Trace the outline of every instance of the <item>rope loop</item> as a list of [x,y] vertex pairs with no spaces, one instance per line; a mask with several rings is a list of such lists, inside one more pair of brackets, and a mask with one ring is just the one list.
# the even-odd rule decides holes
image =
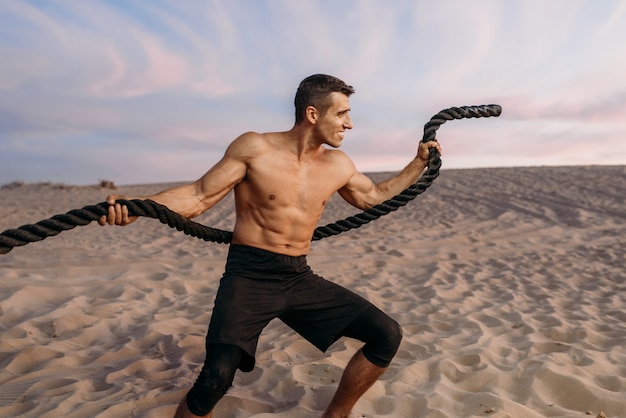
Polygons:
[[[6,254],[16,247],[39,241],[67,230],[86,225],[107,214],[108,205],[105,201],[78,209],[74,209],[64,214],[58,214],[34,224],[24,225],[16,229],[10,229],[0,233],[0,254]],[[313,241],[336,235],[359,227],[388,214],[404,206],[426,190],[438,176],[441,165],[441,158],[436,149],[431,147],[427,168],[418,180],[396,196],[365,211],[328,225],[317,227],[312,236]],[[157,219],[161,222],[186,234],[207,241],[226,244],[231,242],[232,232],[206,226],[188,219],[151,200],[138,199],[124,200],[119,199],[119,203],[128,207],[129,216],[143,216]],[[502,108],[498,105],[489,105],[454,107],[440,111],[425,124],[422,142],[436,141],[436,132],[444,122],[455,119],[489,117],[500,116]]]

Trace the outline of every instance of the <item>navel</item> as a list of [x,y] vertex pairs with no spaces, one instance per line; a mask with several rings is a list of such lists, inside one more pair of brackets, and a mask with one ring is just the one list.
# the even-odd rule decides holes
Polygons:
[[270,193],[269,198],[270,200],[274,200],[275,199],[275,195],[271,194]]

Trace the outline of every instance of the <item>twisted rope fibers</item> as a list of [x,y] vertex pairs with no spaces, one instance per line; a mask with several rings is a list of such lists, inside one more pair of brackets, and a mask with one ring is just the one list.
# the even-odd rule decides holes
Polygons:
[[[399,194],[386,201],[360,213],[324,226],[317,227],[312,237],[313,241],[336,235],[357,228],[392,212],[404,206],[426,190],[438,176],[441,165],[441,158],[436,149],[431,147],[427,169],[417,181]],[[109,206],[105,201],[98,204],[72,210],[64,214],[59,214],[34,224],[24,225],[16,229],[10,229],[0,233],[0,254],[6,254],[16,247],[39,241],[67,230],[86,225],[106,214]],[[206,226],[188,219],[151,200],[138,199],[126,200],[119,199],[119,203],[128,207],[129,215],[150,217],[193,237],[218,243],[231,243],[232,232]],[[502,114],[500,105],[489,105],[454,107],[440,111],[425,124],[422,142],[436,140],[436,132],[442,124],[449,120],[468,118],[493,117]]]

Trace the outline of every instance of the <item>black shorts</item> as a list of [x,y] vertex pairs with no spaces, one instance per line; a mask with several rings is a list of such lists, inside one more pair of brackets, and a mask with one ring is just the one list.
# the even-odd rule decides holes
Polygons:
[[341,336],[341,332],[358,316],[373,305],[362,297],[313,273],[307,264],[305,255],[296,257],[278,254],[257,248],[233,244],[230,248],[224,273],[218,290],[206,340],[207,345],[215,343],[231,344],[241,347],[245,353],[239,366],[242,371],[249,371],[254,368],[256,347],[261,330],[274,318],[278,318],[323,352]]

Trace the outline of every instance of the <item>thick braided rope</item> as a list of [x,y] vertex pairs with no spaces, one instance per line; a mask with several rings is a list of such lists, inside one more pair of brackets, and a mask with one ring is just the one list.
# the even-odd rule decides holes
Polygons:
[[[399,194],[388,200],[356,215],[344,219],[318,228],[314,231],[313,240],[317,240],[357,228],[390,213],[404,206],[426,190],[438,176],[441,165],[441,158],[436,149],[431,147],[427,169],[417,181]],[[423,137],[421,143],[436,140],[436,132],[442,124],[449,120],[457,119],[499,116],[502,110],[500,105],[491,104],[490,105],[454,107],[441,111],[432,117],[429,122],[425,124]]]
[[[62,232],[76,227],[86,225],[93,221],[97,221],[100,217],[107,214],[109,205],[105,202],[101,202],[95,205],[86,206],[80,209],[75,209],[63,214],[56,215],[49,219],[43,220],[35,224],[24,225],[16,229],[7,230],[0,234],[0,254],[8,253],[13,247],[25,245],[32,242],[40,241],[48,237],[57,235]],[[143,216],[157,219],[162,223],[183,232],[188,235],[208,241],[220,243],[230,243],[232,232],[222,230],[209,227],[190,220],[151,200],[143,200],[139,199],[127,200],[119,199],[119,203],[127,206],[131,216]]]
[[[0,234],[0,254],[6,254],[15,247],[42,240],[78,226],[86,225],[107,214],[108,205],[105,201],[94,205],[86,206],[80,209],[74,209],[64,214],[60,214],[34,224],[24,225],[16,229],[6,230]],[[360,213],[324,226],[318,227],[314,232],[312,240],[317,240],[360,227],[405,205],[427,189],[438,175],[442,163],[437,150],[431,149],[427,170],[421,176],[418,181],[393,198]],[[209,227],[190,220],[151,200],[132,199],[134,200],[119,200],[119,203],[126,205],[131,216],[144,216],[153,218],[190,236],[218,243],[231,243],[232,232]],[[499,116],[502,108],[497,105],[453,107],[439,112],[425,125],[422,142],[427,142],[435,139],[437,129],[448,120],[457,119]]]

